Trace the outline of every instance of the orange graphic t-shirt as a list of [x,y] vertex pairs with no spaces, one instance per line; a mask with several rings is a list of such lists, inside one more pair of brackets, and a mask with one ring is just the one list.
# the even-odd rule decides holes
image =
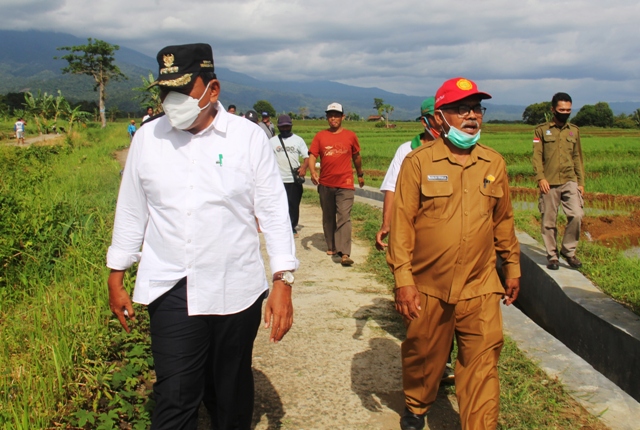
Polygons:
[[310,146],[309,153],[321,159],[321,167],[319,183],[327,187],[354,189],[354,181],[352,165],[352,156],[360,151],[358,139],[355,133],[349,130],[343,129],[338,133],[333,133],[328,130],[321,131],[316,134]]

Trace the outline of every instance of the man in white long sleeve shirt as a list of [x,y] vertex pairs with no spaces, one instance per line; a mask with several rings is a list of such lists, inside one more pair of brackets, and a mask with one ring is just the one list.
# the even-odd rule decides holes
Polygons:
[[[112,242],[107,255],[107,266],[112,269],[108,283],[111,309],[128,332],[127,318],[134,318],[131,300],[122,283],[125,269],[139,261],[133,301],[148,305],[152,344],[157,380],[154,389],[156,404],[152,419],[152,429],[196,429],[198,406],[204,399],[216,428],[250,429],[253,405],[252,348],[260,321],[263,298],[268,295],[265,311],[265,325],[271,328],[270,341],[281,341],[293,323],[291,292],[294,271],[298,266],[288,213],[287,199],[273,152],[264,133],[257,125],[226,112],[218,101],[220,85],[215,76],[211,47],[205,43],[165,47],[158,53],[159,77],[155,84],[160,86],[165,115],[146,123],[136,134],[131,145],[119,194]],[[270,293],[261,256],[256,217],[265,237],[273,277],[273,288]]]

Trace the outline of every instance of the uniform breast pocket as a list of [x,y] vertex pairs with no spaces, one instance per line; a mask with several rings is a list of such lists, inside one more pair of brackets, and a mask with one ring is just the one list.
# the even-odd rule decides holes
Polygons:
[[449,182],[428,182],[421,185],[421,204],[424,215],[429,218],[441,219],[449,217],[450,207],[450,198],[453,192],[453,185]]
[[481,216],[489,216],[493,211],[499,199],[503,197],[504,193],[502,188],[495,186],[489,186],[485,187],[481,186],[479,188],[480,194],[480,198],[481,202],[480,206]]

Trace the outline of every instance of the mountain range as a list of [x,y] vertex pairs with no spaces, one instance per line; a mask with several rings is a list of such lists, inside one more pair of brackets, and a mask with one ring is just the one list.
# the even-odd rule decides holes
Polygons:
[[[377,88],[363,88],[330,81],[310,81],[302,82],[286,81],[272,82],[258,80],[247,75],[216,65],[216,73],[222,88],[220,100],[223,105],[235,104],[240,112],[250,109],[257,100],[268,100],[278,112],[298,112],[299,108],[307,107],[311,116],[322,116],[327,105],[335,100],[343,104],[345,112],[354,112],[364,118],[377,113],[373,108],[373,98],[380,98],[395,107],[390,119],[407,120],[417,118],[421,101],[429,95],[413,96],[394,93]],[[93,89],[93,80],[87,76],[62,74],[61,70],[67,63],[53,57],[65,55],[66,51],[58,51],[57,47],[87,44],[87,40],[69,34],[53,32],[0,30],[0,93],[27,91],[56,93],[59,89],[66,98],[73,101],[86,100],[97,100],[97,94]],[[149,74],[157,75],[157,64],[154,58],[121,45],[115,56],[117,65],[129,79],[122,81],[111,81],[107,86],[107,109],[114,105],[124,112],[141,112],[142,108],[133,89],[142,86],[142,77],[148,78]],[[521,120],[525,106],[484,103],[488,108],[485,120]],[[639,107],[637,103],[609,103],[615,113],[630,113]]]

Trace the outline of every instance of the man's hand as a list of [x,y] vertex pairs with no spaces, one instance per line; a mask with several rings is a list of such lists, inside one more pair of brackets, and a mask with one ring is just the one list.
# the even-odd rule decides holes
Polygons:
[[377,231],[376,237],[376,241],[375,246],[377,250],[382,251],[389,245],[383,242],[383,241],[387,236],[389,232],[389,227],[383,224],[378,232]]
[[293,323],[293,308],[291,296],[292,287],[288,286],[282,281],[274,281],[272,290],[269,295],[267,300],[264,319],[265,323],[265,328],[269,328],[271,325],[270,341],[274,343],[279,342],[290,329]]
[[540,179],[538,183],[540,191],[544,194],[546,194],[549,192],[550,188],[550,186],[547,180],[545,179]]
[[298,175],[301,177],[305,177],[306,173],[306,169],[302,166],[301,165],[298,169]]
[[504,298],[503,303],[508,306],[514,302],[517,298],[519,293],[520,287],[520,278],[511,278],[509,279],[505,279],[505,294]]
[[584,186],[578,186],[578,189],[581,195],[584,195]]
[[314,185],[318,185],[319,181],[319,176],[316,171],[312,171],[311,174],[311,180]]
[[130,297],[123,285],[124,271],[112,270],[108,279],[109,297],[109,302],[110,308],[113,313],[118,319],[121,325],[128,334],[130,329],[125,318],[128,318],[135,321],[135,315]]
[[409,320],[414,320],[420,316],[419,311],[421,311],[420,302],[420,294],[414,284],[397,288],[395,291],[395,305],[397,312],[401,314],[405,318]]
[[358,181],[360,188],[363,188],[365,184],[364,177],[358,176]]

